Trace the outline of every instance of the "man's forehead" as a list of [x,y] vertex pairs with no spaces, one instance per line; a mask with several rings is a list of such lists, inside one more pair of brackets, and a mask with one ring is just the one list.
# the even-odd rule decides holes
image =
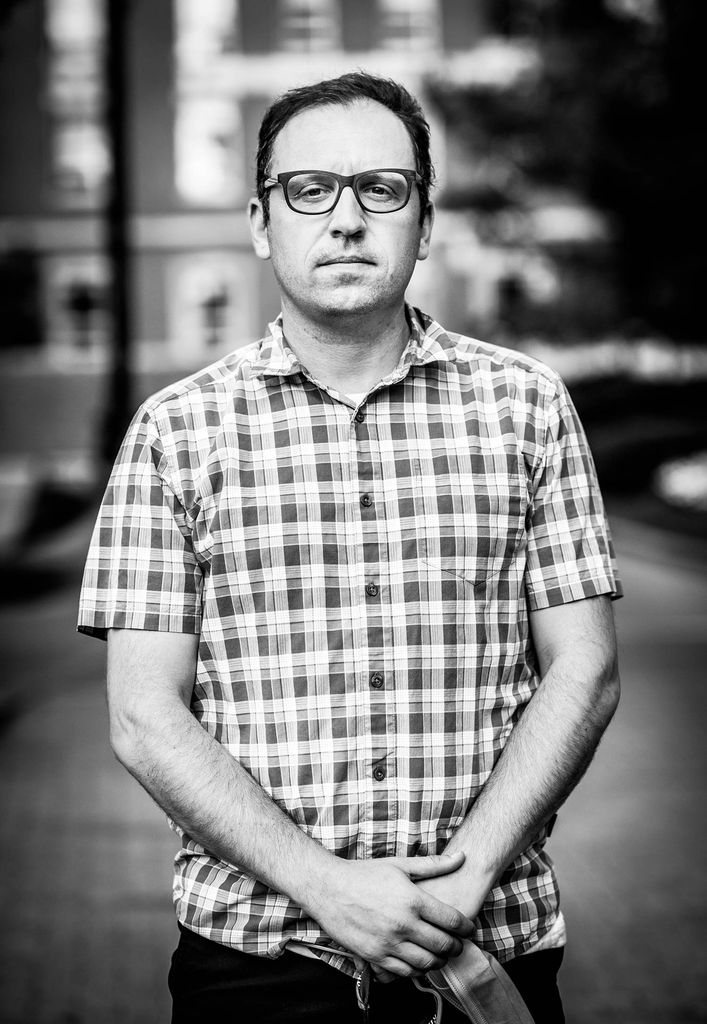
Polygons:
[[412,141],[404,124],[393,112],[378,102],[364,99],[347,104],[328,104],[305,109],[289,120],[275,139],[271,164],[273,173],[304,166],[334,169],[337,162],[363,161],[366,167],[379,166],[400,166],[414,168],[415,164]]

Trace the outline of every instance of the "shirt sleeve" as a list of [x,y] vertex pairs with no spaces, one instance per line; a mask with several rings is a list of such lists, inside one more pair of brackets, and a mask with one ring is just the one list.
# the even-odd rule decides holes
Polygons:
[[543,454],[533,476],[527,552],[526,589],[529,608],[538,609],[605,594],[617,599],[622,593],[612,542],[593,460],[583,428],[566,388],[558,378],[554,395],[548,410]]
[[186,512],[169,480],[169,469],[157,428],[149,412],[138,411],[121,446],[99,511],[86,562],[79,604],[78,631],[104,639],[110,627],[189,633],[199,633],[201,624],[202,572],[194,552]]

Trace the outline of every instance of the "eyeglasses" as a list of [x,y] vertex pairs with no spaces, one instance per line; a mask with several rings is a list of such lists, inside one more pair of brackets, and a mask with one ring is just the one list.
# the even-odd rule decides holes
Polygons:
[[420,184],[422,180],[418,172],[406,169],[385,168],[365,171],[354,175],[344,176],[333,172],[316,170],[302,170],[282,173],[273,178],[267,178],[263,185],[267,190],[279,184],[282,188],[287,205],[295,212],[308,215],[331,213],[338,202],[344,187],[351,187],[360,206],[368,213],[392,213],[405,207],[409,200],[413,183]]

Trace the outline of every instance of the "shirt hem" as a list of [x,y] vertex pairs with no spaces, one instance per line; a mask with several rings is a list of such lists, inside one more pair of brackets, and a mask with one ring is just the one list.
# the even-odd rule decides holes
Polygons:
[[542,591],[527,590],[528,605],[531,610],[538,610],[549,607],[557,606],[593,597],[606,595],[615,600],[623,596],[623,591],[620,581],[613,576],[603,575],[585,578],[571,583],[558,583]]
[[108,630],[112,628],[141,630],[151,632],[170,632],[184,634],[198,634],[201,630],[201,619],[195,616],[181,615],[177,618],[171,619],[164,616],[164,614],[148,613],[148,617],[126,611],[96,616],[89,619],[80,618],[77,625],[77,632],[103,640],[107,639]]

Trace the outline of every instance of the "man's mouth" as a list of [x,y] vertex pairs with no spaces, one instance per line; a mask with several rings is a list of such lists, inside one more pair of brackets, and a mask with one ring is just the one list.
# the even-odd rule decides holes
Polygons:
[[358,264],[367,264],[372,265],[374,261],[358,256],[342,256],[322,261],[319,266]]

